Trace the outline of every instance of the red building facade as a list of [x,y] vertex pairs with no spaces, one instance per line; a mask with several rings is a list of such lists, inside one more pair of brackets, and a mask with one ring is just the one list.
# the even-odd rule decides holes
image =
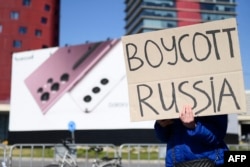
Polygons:
[[11,77],[11,70],[12,54],[15,52],[45,48],[59,45],[59,26],[60,4],[60,0],[0,0],[0,75],[1,73],[0,82],[0,104],[9,104],[10,99]]

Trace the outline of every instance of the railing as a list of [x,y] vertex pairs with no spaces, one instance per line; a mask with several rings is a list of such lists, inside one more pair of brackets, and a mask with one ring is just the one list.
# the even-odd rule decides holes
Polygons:
[[[116,146],[112,144],[77,144],[71,144],[71,146],[75,148],[75,157],[77,160],[79,167],[90,166],[95,158],[100,158],[104,156],[114,157],[118,156],[122,157],[122,162],[123,166],[130,167],[163,167],[165,162],[166,144],[150,144],[152,143],[144,144],[140,144],[126,143],[119,146]],[[16,144],[11,146],[0,145],[0,158],[1,162],[6,162],[6,167],[43,167],[49,164],[57,162],[58,155],[60,152],[64,152],[64,148],[62,144]],[[228,145],[231,151],[235,151],[239,150],[250,151],[250,145],[246,144],[242,144],[238,145]],[[103,153],[97,156],[92,152],[88,150],[92,147],[96,147],[98,146],[103,147]],[[59,152],[56,152],[56,147]]]
[[119,148],[119,154],[121,158],[122,156],[122,162],[126,162],[126,166],[131,167],[129,166],[134,166],[141,167],[139,166],[148,167],[164,167],[165,162],[166,144],[152,144],[148,143],[150,144],[122,144]]
[[250,151],[250,144],[242,144],[236,145],[228,144],[229,149],[232,151]]
[[0,156],[1,154],[0,160],[4,160],[2,158],[5,156],[6,152],[6,145],[2,144],[0,144]]
[[[32,167],[34,166],[39,167],[43,167],[49,164],[54,164],[56,163],[59,156],[64,153],[65,149],[63,145],[61,144],[16,144],[10,147],[9,156],[9,160],[8,167]],[[113,157],[118,155],[117,148],[115,145],[111,144],[71,144],[69,145],[71,148],[75,148],[75,158],[77,158],[77,160],[79,167],[86,166],[90,166],[94,158],[99,158],[101,157],[96,157],[97,155],[93,152],[89,151],[91,147],[101,147],[103,148],[103,152],[98,156],[111,156]]]

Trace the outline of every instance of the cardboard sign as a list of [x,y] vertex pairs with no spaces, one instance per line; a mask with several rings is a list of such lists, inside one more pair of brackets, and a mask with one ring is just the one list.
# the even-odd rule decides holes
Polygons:
[[240,54],[236,18],[221,20],[188,26],[126,36],[122,37],[123,48],[128,82],[130,113],[131,121],[136,121],[153,120],[171,118],[177,118],[184,105],[191,105],[196,116],[203,116],[220,114],[239,113],[246,111],[246,104],[241,59]]

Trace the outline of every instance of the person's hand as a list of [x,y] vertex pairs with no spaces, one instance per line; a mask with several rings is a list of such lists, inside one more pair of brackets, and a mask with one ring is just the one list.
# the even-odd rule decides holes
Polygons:
[[173,123],[173,120],[171,119],[165,119],[161,120],[157,120],[157,122],[161,127],[165,127]]
[[184,106],[180,114],[180,118],[184,126],[188,128],[193,129],[196,127],[194,116],[192,108],[189,106]]

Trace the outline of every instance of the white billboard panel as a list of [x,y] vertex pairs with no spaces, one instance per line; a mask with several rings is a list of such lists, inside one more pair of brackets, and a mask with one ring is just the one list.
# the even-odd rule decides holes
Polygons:
[[76,126],[76,130],[93,129],[149,129],[153,128],[153,121],[147,121],[139,123],[134,123],[130,122],[128,99],[127,80],[125,73],[125,67],[122,50],[122,45],[120,40],[114,40],[109,42],[106,46],[102,43],[77,45],[77,46],[58,47],[15,53],[13,54],[12,67],[12,83],[9,131],[65,130],[68,130],[69,124],[73,121]]
[[[70,130],[68,125],[74,122],[76,130],[127,129],[152,129],[155,121],[130,122],[127,76],[125,74],[125,66],[121,41],[119,41],[110,48],[112,49],[96,62],[92,64],[88,71],[80,77],[75,80],[74,84],[64,92],[55,100],[53,104],[48,107],[41,107],[41,104],[47,105],[45,98],[40,104],[36,99],[26,83],[27,79],[40,69],[61,48],[58,47],[21,52],[13,54],[12,65],[11,103],[9,129],[11,131],[25,131]],[[56,76],[61,70],[63,74],[69,62],[54,62],[52,67],[45,67],[39,75],[35,75],[38,79],[34,81],[34,85],[47,76]],[[237,119],[236,115],[230,115],[228,133],[237,134],[237,129],[230,127],[237,127]],[[41,84],[44,92],[53,85]],[[74,46],[68,47],[67,52],[72,53]],[[60,69],[57,64],[66,63]],[[56,95],[57,92],[50,91],[51,95]],[[56,83],[56,77],[54,77],[52,83]],[[106,78],[106,85],[101,83]],[[65,60],[62,58],[57,61]],[[52,77],[46,77],[49,79]]]

